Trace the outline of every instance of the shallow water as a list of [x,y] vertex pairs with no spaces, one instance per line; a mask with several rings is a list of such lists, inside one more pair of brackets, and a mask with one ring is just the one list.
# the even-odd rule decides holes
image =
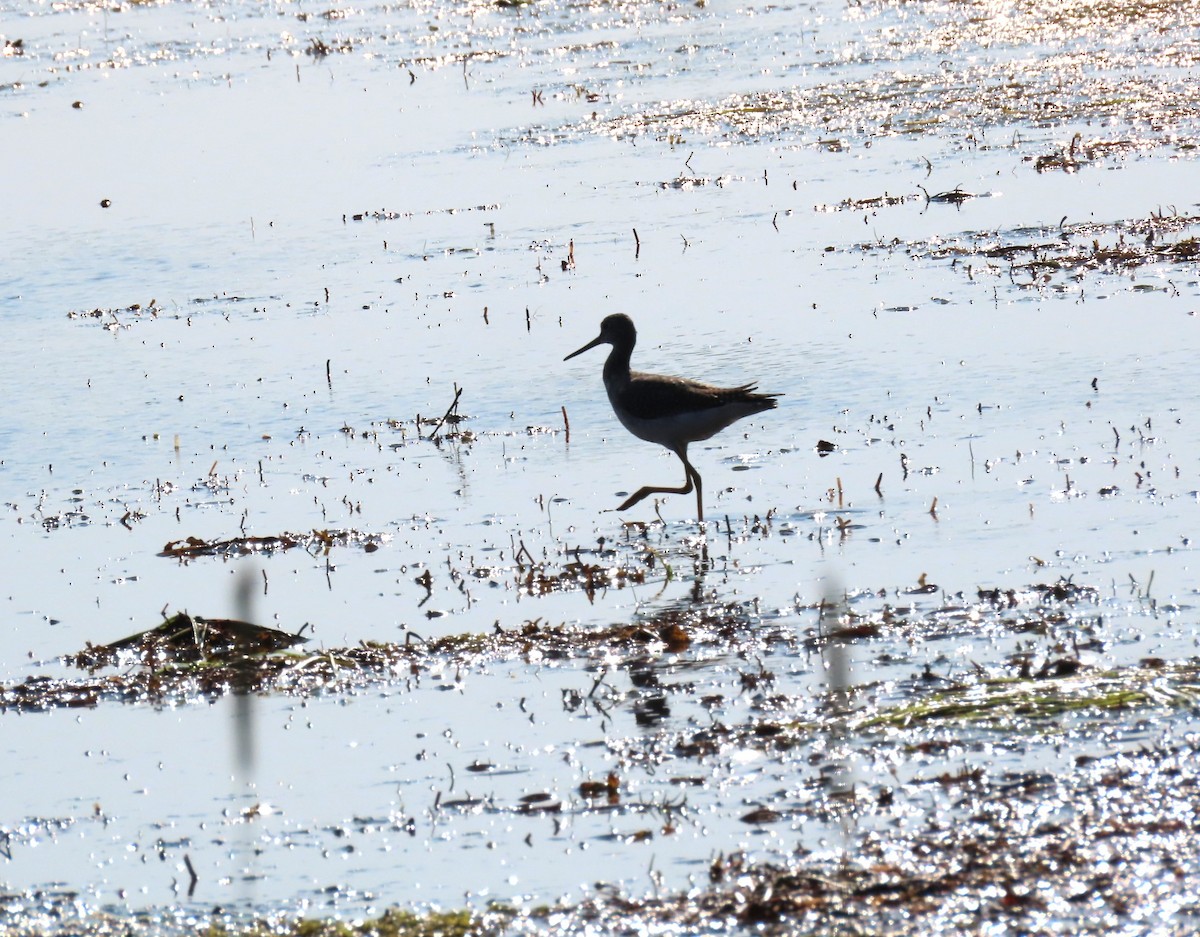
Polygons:
[[[9,365],[0,371],[0,537],[9,570],[0,656],[5,683],[63,670],[57,657],[158,624],[162,609],[235,616],[234,579],[253,580],[255,619],[310,635],[314,649],[560,621],[598,627],[722,601],[789,638],[744,655],[663,654],[651,667],[677,689],[657,719],[639,670],[613,660],[601,707],[563,703],[592,687],[604,660],[498,662],[318,697],[255,699],[258,753],[250,791],[236,781],[229,700],[4,715],[5,886],[67,885],[103,906],[185,905],[184,853],[200,875],[194,905],[360,913],[397,902],[551,901],[611,880],[634,891],[685,886],[717,854],[744,848],[764,858],[850,846],[839,817],[753,829],[738,819],[758,803],[809,805],[827,761],[846,758],[869,778],[881,769],[868,747],[820,741],[776,760],[748,749],[662,766],[664,737],[714,720],[696,696],[722,694],[728,724],[766,705],[744,683],[759,658],[800,713],[827,688],[826,663],[802,642],[817,625],[813,604],[846,591],[861,614],[908,606],[929,630],[855,647],[851,680],[883,698],[927,665],[943,673],[998,666],[1017,650],[1047,656],[1098,617],[1104,667],[1196,655],[1193,562],[1200,440],[1191,422],[1198,303],[1194,263],[1030,279],[1001,259],[935,257],[944,244],[1055,242],[1067,224],[1193,213],[1195,115],[1173,105],[1195,79],[1177,67],[1196,37],[1167,21],[1161,34],[1110,36],[1102,77],[1145,44],[1159,50],[1162,119],[1099,113],[1086,82],[1064,85],[1054,115],[940,109],[937,89],[905,95],[902,71],[1009,70],[1040,87],[1047,60],[1096,48],[1095,27],[1063,40],[981,37],[926,47],[913,37],[953,26],[953,15],[929,4],[850,7],[825,2],[798,7],[372,5],[330,20],[283,3],[5,9],[6,39],[25,38],[24,54],[0,58],[0,166],[10,180],[0,288]],[[635,365],[783,393],[780,407],[692,449],[705,483],[711,568],[699,577],[694,500],[668,497],[647,539],[664,559],[644,585],[530,595],[521,585],[517,549],[554,564],[602,539],[629,560],[638,540],[612,508],[643,483],[679,484],[677,460],[625,434],[601,393],[601,351],[562,363],[616,309],[631,312],[641,331]],[[1032,636],[947,622],[984,587],[1022,589],[1062,577],[1098,590],[1095,602],[1057,631]],[[157,555],[169,541],[345,527],[386,538],[382,547],[181,561]],[[1077,747],[983,739],[962,761],[1050,771],[1095,746],[1139,745],[1188,731],[1190,715],[1081,733]],[[816,108],[766,109],[753,128],[735,122],[757,95],[866,85],[879,93],[846,101],[836,128]],[[1068,147],[1075,132],[1139,145],[1067,172],[1036,172],[1030,159]],[[422,441],[411,421],[445,413],[458,385],[474,442]],[[622,811],[581,810],[575,787],[614,771],[622,777]],[[928,128],[896,132],[877,110],[892,92],[910,123],[941,114]],[[568,806],[564,815],[519,814],[522,795],[545,791]],[[888,208],[837,208],[884,193],[912,197]],[[926,770],[920,758],[894,753],[892,768],[905,778]],[[957,206],[923,198],[958,187],[981,196]],[[313,38],[353,49],[318,57],[304,52]],[[446,812],[442,802],[470,796],[481,802]],[[655,521],[650,501],[627,517]]]

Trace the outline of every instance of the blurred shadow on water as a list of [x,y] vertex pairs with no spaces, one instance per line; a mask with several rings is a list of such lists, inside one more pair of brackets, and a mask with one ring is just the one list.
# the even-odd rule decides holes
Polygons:
[[[248,787],[253,786],[255,762],[255,731],[253,707],[253,696],[250,689],[254,681],[254,658],[244,653],[235,668],[233,734],[235,778],[240,778]],[[236,576],[234,586],[235,612],[238,619],[250,623],[254,622],[254,609],[253,592],[256,571],[248,565]]]
[[[256,661],[249,653],[242,655],[234,668],[232,737],[234,769],[233,776],[233,802],[242,804],[243,816],[250,817],[256,810],[256,786],[255,777],[257,746],[254,685]],[[254,591],[259,572],[255,566],[247,564],[234,578],[234,601],[236,617],[242,621],[254,623]],[[251,823],[241,824],[242,833],[238,851],[252,862],[256,852],[252,847],[253,834]],[[242,898],[248,905],[253,903],[253,884],[259,877],[248,867],[243,870],[242,878],[246,891]]]
[[[836,578],[830,578],[820,608],[819,634],[825,634],[833,627],[829,640],[822,644],[822,655],[828,690],[822,707],[826,712],[826,738],[829,757],[821,772],[822,781],[830,801],[852,803],[857,799],[856,780],[853,768],[847,757],[846,720],[852,711],[852,662],[848,637],[843,636],[839,624],[847,611],[842,587]],[[844,861],[850,861],[853,839],[854,811],[840,813]]]

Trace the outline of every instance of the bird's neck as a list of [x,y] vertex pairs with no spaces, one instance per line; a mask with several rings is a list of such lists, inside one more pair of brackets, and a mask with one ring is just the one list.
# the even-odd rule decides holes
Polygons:
[[604,365],[603,372],[604,382],[607,388],[622,387],[628,384],[630,380],[630,367],[632,347],[624,347],[613,345]]

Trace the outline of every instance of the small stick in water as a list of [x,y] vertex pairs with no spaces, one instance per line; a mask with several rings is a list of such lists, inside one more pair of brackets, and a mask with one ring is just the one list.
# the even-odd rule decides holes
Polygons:
[[[445,422],[456,409],[463,390],[455,384],[455,396],[450,406],[431,432],[427,438],[432,439],[436,436]],[[419,416],[418,418],[418,427],[419,425]]]

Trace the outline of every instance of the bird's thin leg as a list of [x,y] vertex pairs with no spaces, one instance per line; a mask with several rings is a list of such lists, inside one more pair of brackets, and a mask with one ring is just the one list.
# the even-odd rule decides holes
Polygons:
[[698,520],[702,528],[704,521],[702,486],[702,481],[700,475],[696,469],[692,466],[688,460],[684,457],[684,463],[689,475],[689,480],[694,480],[697,497]]
[[646,486],[640,489],[618,506],[617,510],[622,511],[628,509],[652,494],[661,493],[688,494],[694,489],[693,478],[698,481],[699,477],[686,458],[686,450],[678,454],[684,463],[686,475],[686,484],[679,488],[652,486]]

